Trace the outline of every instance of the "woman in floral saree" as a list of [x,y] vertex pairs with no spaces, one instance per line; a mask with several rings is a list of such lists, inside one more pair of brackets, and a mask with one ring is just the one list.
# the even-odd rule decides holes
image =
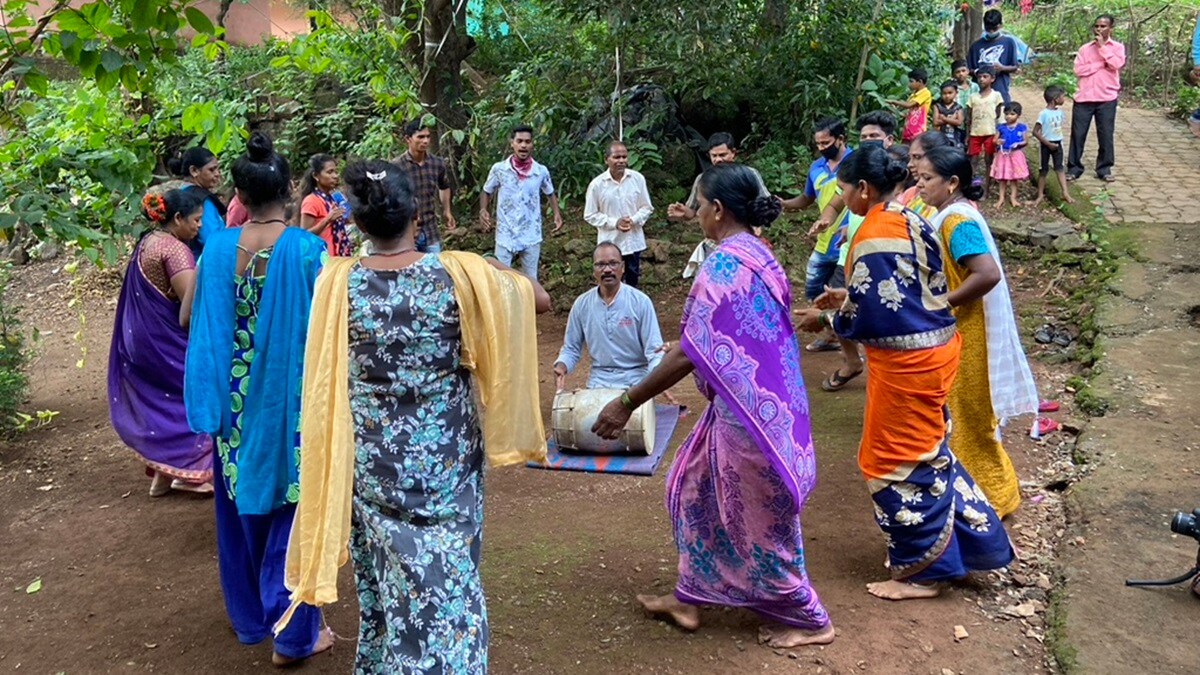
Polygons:
[[858,150],[838,170],[847,206],[865,219],[848,245],[847,289],[831,290],[817,300],[818,308],[801,312],[801,328],[814,332],[830,325],[840,336],[863,344],[867,351],[868,383],[859,465],[875,503],[875,516],[887,544],[892,580],[868,584],[870,594],[893,600],[933,597],[940,593],[942,583],[963,577],[970,571],[996,569],[1010,564],[1014,554],[1006,532],[986,498],[948,448],[950,427],[946,403],[958,369],[961,341],[950,309],[939,238],[928,222],[893,201],[908,172],[904,164],[881,149],[870,148]]
[[667,504],[679,553],[678,582],[673,595],[637,598],[650,613],[667,617],[689,631],[698,628],[700,604],[750,608],[766,620],[758,639],[776,648],[829,643],[834,639],[833,627],[806,573],[799,513],[815,483],[815,460],[810,431],[807,400],[800,369],[800,351],[790,320],[791,297],[787,277],[771,253],[752,233],[752,228],[768,226],[780,213],[781,205],[774,197],[761,197],[755,175],[742,165],[730,164],[711,167],[700,179],[698,216],[705,235],[719,244],[698,272],[682,314],[680,346],[668,352],[657,369],[602,410],[594,431],[614,439],[629,419],[630,412],[693,372],[699,389],[711,403],[677,454],[667,480]]

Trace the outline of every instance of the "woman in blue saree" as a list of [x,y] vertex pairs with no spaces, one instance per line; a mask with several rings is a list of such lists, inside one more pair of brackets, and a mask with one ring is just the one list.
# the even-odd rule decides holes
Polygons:
[[[308,321],[315,279],[323,264],[325,246],[316,236],[285,224],[285,205],[290,195],[290,172],[286,160],[274,153],[269,138],[257,132],[248,140],[247,153],[232,167],[235,187],[251,218],[243,227],[215,232],[200,261],[185,374],[185,401],[191,429],[212,435],[216,452],[214,487],[219,572],[228,615],[239,640],[246,645],[263,641],[291,603],[284,582],[285,555],[298,495],[300,389]],[[296,662],[332,646],[332,635],[320,630],[321,615],[318,609],[307,606],[298,609],[290,626],[274,639],[274,661],[278,666]]]
[[799,513],[815,483],[815,461],[798,343],[790,321],[791,296],[786,275],[766,246],[752,234],[752,228],[769,226],[782,209],[776,198],[760,196],[756,176],[744,166],[729,164],[709,168],[700,179],[698,216],[705,235],[719,244],[700,269],[684,307],[679,348],[669,350],[656,370],[601,411],[594,432],[615,439],[635,409],[693,372],[700,392],[711,402],[678,453],[667,479],[667,508],[672,520],[679,559],[677,587],[671,596],[637,596],[648,612],[668,618],[691,631],[699,627],[699,605],[720,605],[750,609],[766,620],[759,633],[760,641],[777,648],[832,642],[833,626],[806,573]]
[[219,163],[214,154],[203,146],[196,146],[187,150],[179,157],[168,162],[168,169],[183,181],[180,189],[195,191],[203,197],[204,201],[200,231],[188,244],[197,258],[201,253],[205,245],[215,234],[225,228],[226,207],[213,192],[221,185],[221,175]]

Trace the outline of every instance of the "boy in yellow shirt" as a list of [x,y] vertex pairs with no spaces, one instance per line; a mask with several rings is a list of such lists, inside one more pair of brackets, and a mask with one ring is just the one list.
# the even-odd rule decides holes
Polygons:
[[928,77],[927,72],[923,69],[917,68],[910,71],[909,76],[909,88],[912,93],[906,101],[893,100],[888,102],[892,105],[907,110],[907,114],[902,135],[902,142],[907,144],[929,129],[930,113],[933,97],[926,85]]

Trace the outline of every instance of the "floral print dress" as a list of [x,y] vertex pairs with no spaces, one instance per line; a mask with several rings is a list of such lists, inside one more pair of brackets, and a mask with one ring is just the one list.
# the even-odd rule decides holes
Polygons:
[[[273,250],[272,246],[252,254],[238,246],[251,257],[244,272],[236,277],[234,302],[236,317],[236,325],[231,373],[231,428],[228,440],[216,438],[217,455],[221,464],[221,472],[229,499],[235,499],[237,493],[238,457],[243,431],[243,410],[250,383],[249,372],[255,357],[254,336],[263,289],[266,279],[265,274],[254,274],[257,268],[265,265]],[[297,504],[299,495],[299,484],[293,481],[288,487],[285,498],[286,504]],[[298,465],[300,449],[300,436],[297,428],[293,447],[294,459]]]
[[426,256],[402,271],[380,271],[357,267],[349,275],[350,404],[355,428],[356,457],[351,540],[361,618],[355,673],[461,674],[485,672],[488,635],[484,597],[479,575],[483,486],[483,442],[468,374],[460,362],[461,334],[452,281],[435,256]]

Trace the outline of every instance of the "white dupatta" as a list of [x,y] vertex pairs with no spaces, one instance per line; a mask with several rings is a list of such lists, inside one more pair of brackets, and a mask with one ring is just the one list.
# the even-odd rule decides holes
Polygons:
[[[940,235],[943,222],[949,215],[958,215],[978,225],[992,256],[1000,270],[1000,282],[982,298],[985,319],[990,392],[994,414],[1002,425],[1008,418],[1031,413],[1037,415],[1039,404],[1039,395],[1021,343],[1004,270],[996,243],[982,214],[968,203],[959,201],[948,206],[933,217],[932,224]],[[1034,436],[1037,428],[1035,417]]]

